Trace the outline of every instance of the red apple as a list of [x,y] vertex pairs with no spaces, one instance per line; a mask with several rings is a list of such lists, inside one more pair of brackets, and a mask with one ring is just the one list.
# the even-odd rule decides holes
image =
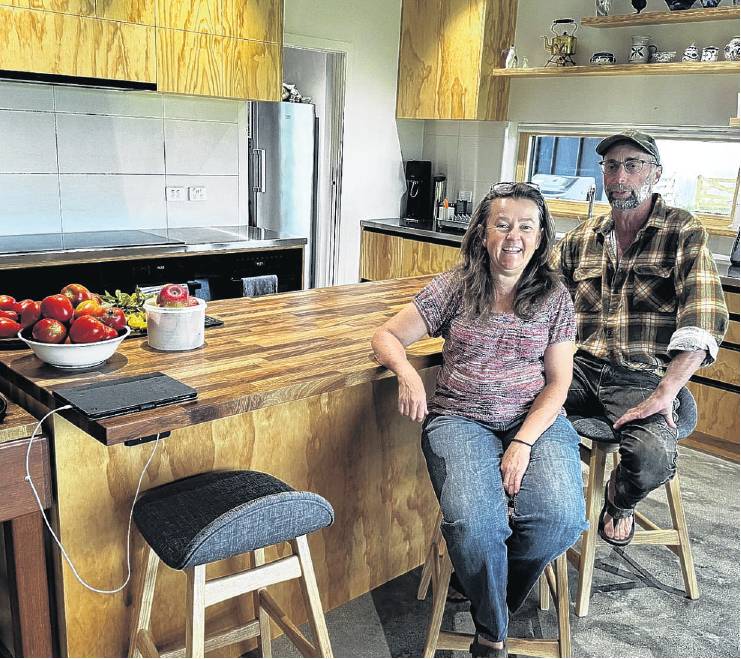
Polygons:
[[189,292],[187,286],[176,284],[167,284],[162,287],[158,295],[157,300],[158,305],[164,307],[184,307],[188,305]]

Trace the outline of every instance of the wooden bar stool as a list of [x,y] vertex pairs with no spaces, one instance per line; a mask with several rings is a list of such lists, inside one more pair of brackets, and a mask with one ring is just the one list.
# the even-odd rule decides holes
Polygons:
[[[443,513],[439,512],[423,571],[417,596],[421,600],[425,598],[427,590],[431,584],[433,593],[433,604],[431,616],[429,620],[423,657],[434,657],[437,650],[445,650],[467,652],[474,638],[473,634],[441,630],[442,621],[453,567],[440,528]],[[571,657],[571,640],[569,616],[570,607],[566,553],[556,558],[552,565],[547,566],[539,581],[539,605],[542,610],[549,610],[552,595],[557,610],[559,634],[557,639],[534,639],[506,638],[508,653],[534,657]]]
[[[325,499],[314,493],[296,490],[271,475],[254,471],[227,471],[206,473],[179,480],[145,492],[134,507],[134,519],[149,548],[147,560],[136,591],[129,657],[204,657],[204,653],[237,642],[257,637],[263,657],[271,657],[271,618],[305,656],[332,657],[332,652],[306,536],[310,532],[329,526],[334,520],[334,510]],[[157,572],[160,560],[172,568],[184,571],[187,579],[186,647],[161,655],[151,633],[150,622]],[[252,592],[256,618],[246,624],[206,638],[205,632],[205,608],[214,604]],[[299,579],[315,643],[309,641],[269,594],[265,587],[291,579]],[[253,551],[254,567],[235,574],[205,581],[206,564]],[[264,548],[286,541],[291,544],[293,555],[265,564]]]
[[[588,464],[586,491],[586,506],[589,528],[582,533],[580,551],[574,552],[578,557],[579,574],[575,610],[577,617],[588,615],[592,584],[599,518],[603,503],[607,456],[612,453],[616,463],[619,444],[608,419],[599,417],[582,417],[574,415],[569,417],[582,440],[580,450],[583,461]],[[681,496],[679,471],[665,486],[672,523],[672,528],[664,529],[636,510],[634,522],[644,530],[636,529],[634,537],[629,546],[647,544],[664,545],[679,557],[687,596],[693,600],[699,598],[699,590],[692,555],[688,530]],[[694,430],[697,419],[697,410],[693,395],[684,387],[678,395],[679,407],[677,424],[679,440],[689,436]]]

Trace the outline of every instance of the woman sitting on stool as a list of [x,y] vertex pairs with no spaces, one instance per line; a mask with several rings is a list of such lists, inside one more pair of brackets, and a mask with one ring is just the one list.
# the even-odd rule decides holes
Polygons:
[[[586,526],[577,436],[562,410],[572,376],[575,324],[572,298],[548,263],[555,236],[552,220],[538,188],[526,183],[498,183],[477,207],[462,243],[462,264],[434,279],[408,305],[375,332],[372,343],[377,360],[398,375],[400,412],[423,424],[422,445],[430,477],[443,514],[442,530],[456,575],[468,598],[477,632],[470,651],[476,656],[506,656],[508,609],[514,612],[522,603],[548,563],[574,543]],[[444,337],[443,362],[429,409],[422,379],[406,358],[405,347],[426,335]]]

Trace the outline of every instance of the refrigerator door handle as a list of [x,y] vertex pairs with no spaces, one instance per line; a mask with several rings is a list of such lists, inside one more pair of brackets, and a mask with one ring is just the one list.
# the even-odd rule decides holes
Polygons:
[[265,169],[266,153],[266,149],[253,149],[252,155],[253,157],[253,165],[255,173],[255,179],[256,183],[253,187],[256,192],[266,193],[266,173]]

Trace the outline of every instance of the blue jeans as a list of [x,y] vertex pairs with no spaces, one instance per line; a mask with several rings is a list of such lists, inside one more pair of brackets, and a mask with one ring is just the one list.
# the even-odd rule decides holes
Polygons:
[[509,517],[508,498],[503,486],[500,469],[501,456],[521,424],[500,430],[482,423],[459,417],[430,414],[423,425],[422,446],[431,480],[443,514],[442,530],[456,575],[471,603],[471,612],[478,632],[495,641],[503,640],[507,637],[508,609],[514,612],[523,602],[547,564],[573,545],[587,526],[578,448],[579,438],[568,420],[561,416],[544,432],[533,446],[529,465],[523,478],[520,491],[512,498],[513,512]]

